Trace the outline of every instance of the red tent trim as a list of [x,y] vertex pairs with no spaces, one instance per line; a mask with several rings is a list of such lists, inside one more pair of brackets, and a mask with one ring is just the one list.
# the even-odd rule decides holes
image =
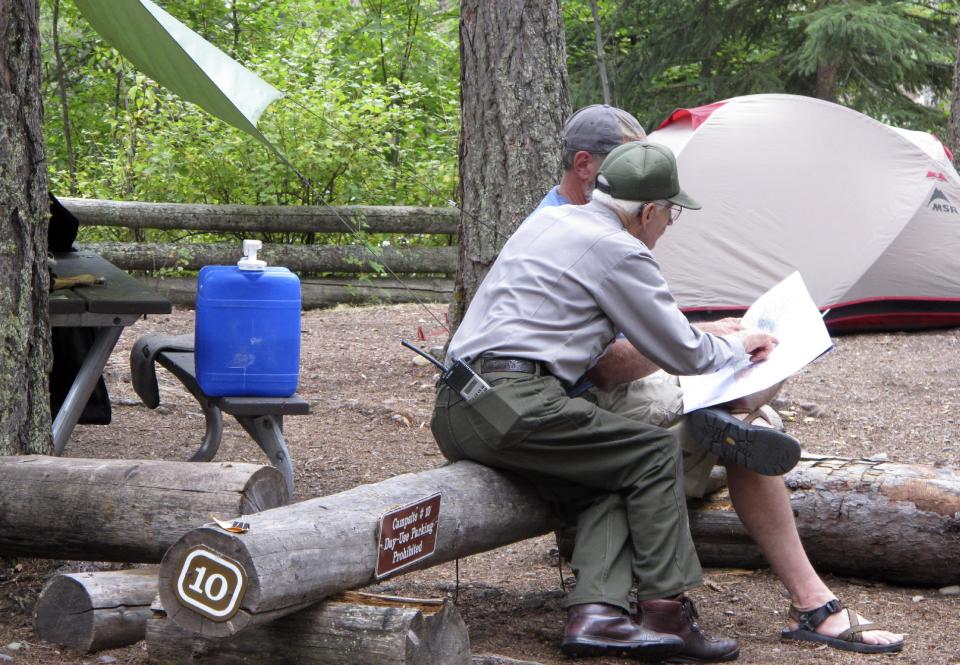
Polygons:
[[[830,334],[856,332],[910,330],[960,326],[960,298],[888,297],[880,297],[848,301],[821,308],[821,312],[830,309],[824,320]],[[725,306],[721,307],[700,307],[682,308],[694,320],[726,315],[742,315],[748,306]]]
[[679,121],[688,117],[691,119],[692,129],[696,130],[701,124],[707,120],[714,111],[726,104],[726,101],[723,101],[688,109],[678,108],[666,119],[659,125],[658,129],[662,129],[671,124]]

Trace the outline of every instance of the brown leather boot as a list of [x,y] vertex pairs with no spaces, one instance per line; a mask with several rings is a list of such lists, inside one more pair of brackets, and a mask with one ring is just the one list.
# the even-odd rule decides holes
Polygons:
[[654,631],[676,635],[684,641],[684,646],[678,653],[668,658],[666,662],[679,663],[707,663],[737,660],[739,653],[739,645],[735,639],[709,637],[704,633],[697,623],[698,614],[692,601],[686,597],[673,600],[654,600],[640,601],[639,608],[643,627]]
[[604,604],[581,604],[569,607],[561,650],[567,655],[575,657],[586,656],[613,656],[622,655],[647,662],[658,662],[679,651],[685,644],[678,636],[661,634],[645,628],[634,622],[629,615],[617,607]]

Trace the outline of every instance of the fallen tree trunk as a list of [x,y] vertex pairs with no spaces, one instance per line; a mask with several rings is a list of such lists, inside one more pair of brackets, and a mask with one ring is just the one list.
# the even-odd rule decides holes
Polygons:
[[106,571],[57,575],[48,583],[39,596],[34,612],[34,632],[41,641],[69,647],[86,653],[133,644],[145,638],[147,620],[152,616],[151,605],[156,595],[158,567],[153,567],[116,571]]
[[[926,465],[901,464],[882,461],[808,456],[785,477],[800,534],[810,560],[819,571],[909,585],[940,586],[960,583],[960,470]],[[766,560],[741,523],[726,495],[714,495],[689,513],[691,529],[702,565],[718,567],[766,567]]]
[[[188,631],[221,637],[274,619],[335,592],[372,583],[378,551],[377,530],[379,516],[391,508],[440,492],[442,498],[435,556],[410,569],[420,568],[545,533],[556,525],[548,506],[528,487],[482,466],[463,461],[443,468],[412,474],[250,517],[251,531],[238,536],[205,526],[186,534],[166,555],[161,565],[161,597],[173,620]],[[823,572],[833,571],[911,584],[945,585],[960,580],[960,471],[917,465],[824,458],[802,462],[787,478],[802,537]],[[199,548],[219,554],[243,571],[246,586],[236,585],[236,614],[226,618],[205,616],[177,596],[175,581],[194,579],[186,561]],[[721,502],[691,511],[691,528],[706,565],[753,566],[764,564],[747,545],[749,538],[729,505]]]
[[402,599],[349,592],[280,619],[267,626],[262,626],[228,638],[207,638],[194,635],[176,626],[161,610],[147,622],[146,634],[149,663],[194,663],[200,665],[361,665],[470,665],[471,659],[467,627],[451,601]]
[[221,519],[256,512],[286,504],[288,498],[282,475],[272,467],[247,464],[85,459],[38,456],[0,457],[0,556],[157,563],[176,540],[195,526],[209,522],[212,513]]
[[357,230],[373,233],[436,234],[457,234],[460,214],[455,208],[396,206],[270,206],[155,203],[73,198],[64,197],[58,199],[82,224],[118,227],[235,232],[254,232],[343,233]]
[[[453,281],[448,279],[404,279],[402,283],[392,279],[301,278],[302,305],[304,309],[331,307],[344,303],[356,304],[371,303],[448,302],[453,293]],[[145,283],[177,305],[194,307],[196,294],[196,278],[140,278]]]
[[[270,265],[286,267],[297,273],[380,273],[385,265],[395,273],[452,273],[456,271],[457,246],[434,247],[412,246],[399,249],[391,247],[377,248],[374,252],[361,245],[298,245],[266,244],[258,255]],[[169,269],[198,270],[207,265],[235,265],[240,254],[240,245],[233,243],[140,243],[100,242],[77,245],[80,249],[94,252],[124,270],[145,271]]]
[[[190,632],[210,637],[226,637],[249,627],[267,623],[338,592],[373,584],[379,551],[377,533],[380,517],[390,510],[440,493],[441,497],[434,555],[404,570],[415,570],[545,533],[556,525],[550,509],[531,486],[471,462],[461,462],[432,470],[398,476],[376,484],[365,485],[331,496],[314,499],[249,517],[250,532],[234,535],[209,525],[187,533],[168,552],[160,567],[160,593],[162,604],[173,621]],[[210,586],[211,602],[204,603],[205,584]],[[197,557],[204,561],[202,574],[193,564]],[[204,553],[212,553],[223,562],[211,562]],[[233,564],[243,575],[225,569]],[[220,577],[214,582],[211,576],[216,568]],[[186,590],[195,589],[199,595],[193,598]],[[207,618],[216,611],[220,616]]]

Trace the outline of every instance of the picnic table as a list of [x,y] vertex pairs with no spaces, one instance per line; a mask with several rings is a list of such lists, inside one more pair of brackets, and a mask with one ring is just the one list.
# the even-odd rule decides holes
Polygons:
[[52,427],[54,455],[61,455],[74,428],[105,367],[106,363],[124,328],[146,314],[169,314],[172,310],[171,302],[90,250],[52,254],[56,262],[52,270],[57,278],[66,278],[89,274],[103,282],[52,291],[48,300],[51,327],[87,327],[96,329],[95,340],[84,360],[53,423]]

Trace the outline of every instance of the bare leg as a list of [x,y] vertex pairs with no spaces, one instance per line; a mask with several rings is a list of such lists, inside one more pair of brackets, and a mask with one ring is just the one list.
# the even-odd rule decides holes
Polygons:
[[[761,475],[737,465],[727,465],[728,486],[734,507],[745,527],[760,547],[773,569],[789,592],[794,605],[803,611],[822,606],[835,596],[820,578],[809,561],[801,543],[788,494],[781,477]],[[846,612],[831,615],[816,631],[834,637],[849,627]],[[869,631],[863,633],[863,642],[870,644],[887,644],[900,641],[903,636],[885,631]],[[798,627],[791,621],[791,629]]]

